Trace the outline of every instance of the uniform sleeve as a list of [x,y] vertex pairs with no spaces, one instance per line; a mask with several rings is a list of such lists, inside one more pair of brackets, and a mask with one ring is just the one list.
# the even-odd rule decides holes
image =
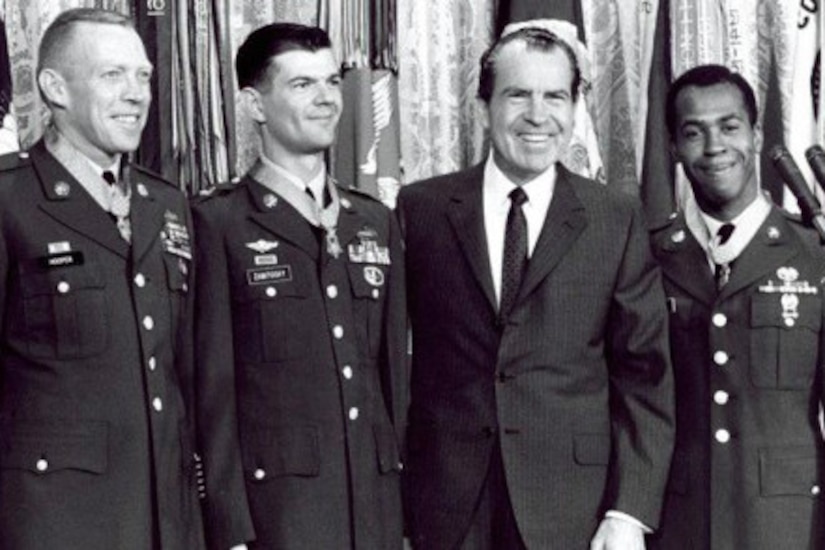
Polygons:
[[386,311],[384,313],[384,324],[381,368],[383,389],[388,410],[391,415],[398,443],[403,442],[406,425],[407,408],[409,403],[409,373],[406,349],[407,333],[407,326],[404,255],[400,228],[394,215],[389,212],[389,245],[391,261]]
[[611,422],[613,449],[607,488],[607,507],[630,515],[654,529],[658,526],[674,441],[674,392],[669,348],[666,303],[659,269],[652,257],[648,236],[639,207],[635,204],[625,244],[624,256],[618,275],[607,329]]
[[201,454],[205,479],[204,518],[208,547],[215,550],[224,550],[254,538],[254,532],[246,496],[238,434],[230,291],[222,223],[217,213],[197,206],[193,209],[195,233],[195,258],[198,269],[196,284],[195,331],[198,446]]

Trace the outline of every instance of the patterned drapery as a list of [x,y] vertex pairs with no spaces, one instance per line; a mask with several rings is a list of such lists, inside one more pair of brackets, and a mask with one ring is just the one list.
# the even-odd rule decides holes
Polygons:
[[[808,141],[823,142],[821,122],[801,120],[793,106],[818,100],[818,64],[811,68],[811,49],[822,43],[822,4],[805,0],[564,0],[549,3],[537,0],[509,0],[513,3],[561,6],[568,3],[580,12],[592,72],[591,111],[608,184],[636,194],[652,146],[662,152],[661,105],[654,105],[655,115],[648,119],[650,67],[666,40],[656,34],[656,18],[662,8],[667,24],[666,59],[674,76],[699,63],[720,62],[737,69],[754,85],[765,117],[765,132],[779,130],[771,141],[799,139],[794,154]],[[493,39],[497,9],[506,0],[454,0],[447,2],[383,1],[395,9],[397,65],[397,108],[391,113],[399,118],[400,179],[405,183],[465,167],[481,159],[486,143],[477,117],[476,92],[479,56]],[[194,84],[175,105],[177,130],[167,141],[181,148],[177,160],[183,168],[174,172],[189,191],[241,174],[257,156],[259,144],[238,97],[231,61],[237,47],[251,30],[273,21],[292,21],[327,26],[337,43],[374,41],[375,24],[369,37],[353,38],[353,23],[332,29],[330,21],[343,16],[342,5],[370,6],[366,1],[286,0],[206,0],[172,3],[199,8],[177,13],[175,43],[181,78]],[[137,4],[127,0],[0,0],[0,15],[5,19],[14,86],[14,108],[22,147],[28,147],[39,137],[45,119],[34,76],[36,45],[43,28],[63,9],[84,5],[109,7],[128,13]],[[670,210],[668,194],[644,193],[654,210]],[[763,186],[782,190],[765,167]],[[370,94],[381,93],[380,77],[370,76]],[[661,97],[661,58],[655,83]],[[392,21],[390,10],[382,10],[377,17]],[[373,112],[372,126],[384,120]],[[804,79],[814,84],[800,92]]]

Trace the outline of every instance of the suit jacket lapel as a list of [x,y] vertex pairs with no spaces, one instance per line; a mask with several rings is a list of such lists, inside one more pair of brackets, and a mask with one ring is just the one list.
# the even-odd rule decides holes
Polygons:
[[576,240],[587,225],[584,206],[577,197],[565,169],[557,164],[557,179],[551,202],[538,240],[530,260],[521,286],[517,303],[527,297],[555,267]]
[[129,255],[130,245],[122,239],[113,220],[73,177],[46,149],[42,141],[30,150],[32,163],[42,186],[45,201],[39,206],[52,217],[64,225],[117,254],[125,258]]
[[725,298],[747,287],[770,271],[774,270],[784,262],[798,253],[797,246],[789,246],[792,242],[792,230],[780,213],[776,208],[772,208],[771,212],[752,240],[734,262],[729,280],[720,293],[720,300]]
[[656,240],[654,244],[659,251],[657,257],[665,277],[673,284],[704,304],[712,305],[717,297],[716,285],[705,253],[691,232],[683,216],[678,218],[668,230],[663,232]]
[[240,185],[244,185],[247,190],[249,199],[254,206],[249,216],[251,220],[271,233],[276,235],[303,250],[317,261],[320,252],[318,238],[312,227],[292,206],[262,185],[251,178],[247,176]]
[[482,194],[484,165],[480,164],[457,176],[461,178],[458,188],[452,196],[448,211],[448,216],[464,255],[470,265],[473,274],[481,286],[485,295],[493,309],[497,311],[497,303],[492,278],[483,219],[483,201]]

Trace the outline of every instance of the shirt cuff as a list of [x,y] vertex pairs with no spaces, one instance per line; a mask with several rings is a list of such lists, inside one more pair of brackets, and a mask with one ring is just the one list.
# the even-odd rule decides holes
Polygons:
[[621,520],[632,524],[642,529],[645,534],[649,534],[653,533],[653,529],[652,529],[636,518],[630,515],[620,511],[614,510],[608,510],[605,514],[605,518],[611,518]]

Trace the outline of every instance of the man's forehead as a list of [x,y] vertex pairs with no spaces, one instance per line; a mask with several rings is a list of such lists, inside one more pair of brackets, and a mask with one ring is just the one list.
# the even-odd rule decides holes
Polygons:
[[338,72],[339,68],[334,58],[332,50],[328,48],[317,50],[310,50],[300,49],[290,50],[276,55],[271,58],[270,67],[276,71],[285,75],[290,78],[302,75],[311,76],[324,75]]
[[681,119],[707,119],[748,118],[743,97],[741,91],[735,86],[726,82],[709,86],[687,86],[679,94],[676,101],[677,113]]

